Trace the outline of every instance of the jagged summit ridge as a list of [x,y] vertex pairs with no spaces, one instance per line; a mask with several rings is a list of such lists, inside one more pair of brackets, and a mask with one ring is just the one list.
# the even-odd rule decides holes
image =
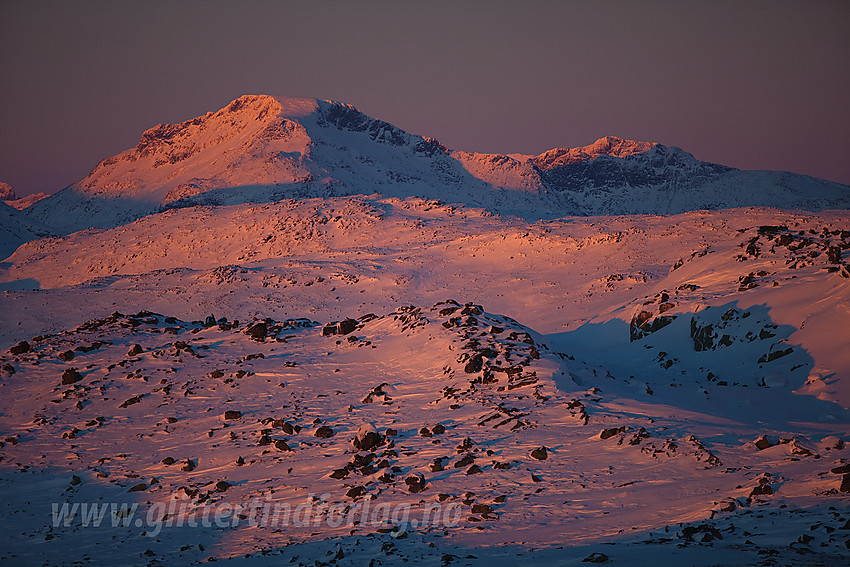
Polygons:
[[588,161],[604,155],[613,157],[622,158],[646,152],[658,143],[627,140],[614,136],[606,136],[587,146],[576,148],[555,148],[542,153],[533,158],[534,164],[542,170],[548,170],[556,167]]
[[284,198],[322,197],[380,193],[386,196],[438,199],[531,219],[578,215],[650,213],[662,214],[753,205],[803,209],[850,208],[850,191],[843,185],[780,172],[749,172],[703,162],[678,147],[608,136],[582,148],[556,148],[535,156],[474,153],[446,148],[435,139],[412,134],[387,122],[366,115],[349,104],[329,100],[245,94],[219,110],[176,124],[160,124],[144,132],[136,146],[101,162],[85,179],[27,209],[27,215],[61,234],[92,227],[112,227],[174,207],[277,201]]

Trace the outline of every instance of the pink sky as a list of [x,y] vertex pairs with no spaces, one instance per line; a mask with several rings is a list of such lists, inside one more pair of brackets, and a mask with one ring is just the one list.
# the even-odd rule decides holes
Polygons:
[[788,2],[472,2],[373,2],[155,2],[134,4],[106,2],[3,2],[0,9],[0,180],[12,184],[20,196],[39,191],[53,192],[84,177],[97,162],[136,144],[142,131],[160,122],[178,122],[220,107],[243,93],[262,93],[337,99],[413,133],[435,137],[450,148],[486,152],[537,154],[550,148],[583,146],[606,134],[682,147],[701,159],[747,169],[782,169],[850,184],[850,38],[850,3],[842,1]]

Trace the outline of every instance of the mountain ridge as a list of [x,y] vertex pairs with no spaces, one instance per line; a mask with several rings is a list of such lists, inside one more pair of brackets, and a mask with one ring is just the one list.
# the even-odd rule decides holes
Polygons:
[[99,163],[85,179],[24,210],[29,217],[63,235],[84,228],[110,228],[174,207],[273,201],[282,198],[322,197],[380,193],[386,196],[432,198],[530,219],[609,214],[673,214],[690,210],[761,206],[813,210],[850,207],[850,190],[848,186],[790,173],[747,171],[701,161],[678,147],[607,136],[581,148],[553,148],[536,156],[488,154],[449,149],[435,139],[409,133],[385,121],[371,117],[342,102],[315,99],[244,95],[221,109],[177,124],[160,124],[143,132],[137,145]]

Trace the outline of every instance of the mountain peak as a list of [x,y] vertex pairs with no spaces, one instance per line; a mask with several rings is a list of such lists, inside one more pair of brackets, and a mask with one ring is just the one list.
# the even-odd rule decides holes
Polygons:
[[657,145],[656,143],[623,139],[615,136],[605,136],[597,140],[592,144],[580,149],[594,157],[601,155],[609,155],[615,157],[626,157],[633,154],[642,153]]
[[0,182],[0,200],[13,200],[17,198],[14,188],[10,185],[4,182]]
[[596,140],[593,144],[576,148],[555,148],[547,151],[533,158],[536,165],[543,171],[566,165],[588,161],[603,155],[621,158],[645,152],[659,144],[652,142],[647,142],[623,139],[615,136],[606,136]]
[[[623,214],[639,212],[673,213],[685,210],[780,203],[789,208],[844,208],[849,199],[845,186],[795,178],[777,178],[774,173],[756,174],[704,162],[677,147],[607,135],[584,147],[552,149],[537,156],[484,154],[450,150],[433,139],[411,134],[387,122],[366,115],[350,104],[329,100],[244,94],[218,110],[175,124],[160,124],[144,132],[136,146],[101,162],[84,180],[27,208],[27,215],[64,234],[92,226],[116,226],[165,209],[198,205],[221,205],[309,197],[380,193],[386,196],[433,198],[460,202],[499,213],[538,218],[576,214]],[[726,187],[752,187],[747,191],[728,191]]]

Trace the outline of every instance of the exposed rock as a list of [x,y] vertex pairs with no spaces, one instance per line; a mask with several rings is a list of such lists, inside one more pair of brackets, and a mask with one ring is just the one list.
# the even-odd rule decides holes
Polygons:
[[463,467],[468,466],[474,463],[475,457],[471,453],[467,453],[461,459],[454,463],[454,468],[459,468]]
[[418,493],[424,491],[426,488],[426,481],[422,475],[417,473],[409,476],[405,480],[406,485],[407,483],[408,488],[411,493]]
[[477,474],[483,472],[481,468],[477,465],[473,464],[473,465],[469,467],[466,471],[467,476],[468,475]]
[[774,445],[764,434],[754,441],[754,445],[760,450],[766,449]]
[[839,450],[843,449],[845,445],[844,440],[837,436],[828,436],[822,439],[819,445],[822,449],[827,450],[835,449]]
[[236,420],[241,419],[242,415],[241,411],[235,410],[227,410],[224,414],[224,419],[227,420]]
[[759,363],[773,362],[772,361],[790,354],[793,352],[793,348],[791,347],[785,349],[779,349],[774,351],[771,347],[771,352],[760,357],[758,360]]
[[357,454],[353,456],[350,462],[351,467],[356,468],[360,468],[365,466],[372,462],[376,455],[375,453],[369,453],[365,455]]
[[604,563],[608,561],[609,557],[602,553],[595,552],[590,555],[582,560],[582,562],[597,563]]
[[357,498],[366,494],[366,488],[362,486],[357,486],[350,489],[346,492],[346,496],[353,498]]
[[144,395],[138,395],[130,398],[126,400],[121,404],[120,403],[119,408],[126,408],[132,405],[136,404],[140,402],[143,396]]
[[475,373],[480,371],[483,367],[483,357],[479,354],[475,354],[467,363],[464,368],[465,373]]
[[64,372],[62,376],[62,384],[65,385],[73,384],[82,380],[83,376],[77,372],[76,368],[67,368]]
[[707,524],[702,524],[695,526],[685,526],[682,530],[682,539],[689,541],[694,541],[695,536],[699,534],[703,534],[699,541],[707,543],[715,539],[723,539],[721,532],[714,526]]
[[352,442],[355,448],[361,451],[368,451],[384,442],[384,438],[380,435],[374,425],[369,423],[360,426],[356,435]]
[[474,443],[469,437],[466,437],[457,447],[456,449],[458,453],[462,453],[468,451],[473,447]]
[[349,318],[344,320],[337,323],[337,333],[341,335],[345,335],[352,332],[356,329],[357,322],[354,320]]
[[545,446],[541,446],[531,451],[531,457],[538,460],[547,460],[548,456],[547,448]]
[[131,487],[128,491],[129,492],[144,491],[148,488],[147,484],[143,483],[139,483]]
[[185,463],[181,469],[184,472],[189,472],[193,471],[196,467],[196,462],[191,459],[186,459]]
[[225,481],[221,480],[215,484],[215,490],[219,492],[224,492],[232,486],[231,484]]
[[626,431],[626,426],[622,426],[617,428],[607,428],[600,432],[599,437],[604,440]]
[[692,318],[690,326],[690,334],[694,344],[694,350],[698,352],[710,350],[714,350],[714,332],[713,325],[709,324],[701,326]]
[[135,356],[142,353],[143,351],[142,347],[138,344],[133,344],[126,354],[129,356]]
[[486,504],[474,504],[471,509],[472,514],[487,514],[493,511],[492,507]]
[[26,341],[20,341],[9,349],[10,354],[14,355],[18,355],[26,353],[31,351],[31,345]]
[[319,438],[329,438],[333,437],[335,433],[331,427],[325,425],[322,425],[315,431],[314,435]]
[[850,493],[850,474],[844,474],[841,483],[839,487],[839,491],[845,493]]
[[71,360],[75,357],[75,353],[71,350],[68,350],[63,352],[58,355],[59,359],[67,362]]
[[170,457],[167,457],[161,460],[162,464],[166,465],[166,466],[174,464],[176,462],[174,458]]
[[245,332],[248,335],[254,340],[261,342],[266,338],[268,331],[267,325],[263,322],[259,322],[255,324],[248,327]]
[[673,322],[678,317],[675,315],[660,315],[656,316],[650,311],[643,310],[634,315],[630,323],[630,341],[635,341],[640,339],[665,327]]
[[281,451],[289,451],[291,450],[286,441],[282,440],[276,440],[274,443],[275,448]]

